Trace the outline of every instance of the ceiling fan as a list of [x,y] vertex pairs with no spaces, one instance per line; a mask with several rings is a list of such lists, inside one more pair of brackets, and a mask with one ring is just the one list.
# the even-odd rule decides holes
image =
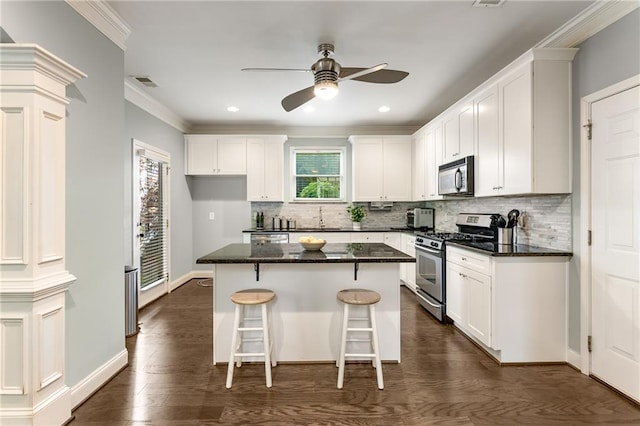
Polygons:
[[323,99],[330,99],[336,96],[338,92],[338,83],[347,80],[354,80],[363,82],[388,84],[400,82],[410,73],[403,71],[385,69],[388,64],[383,63],[370,68],[343,67],[329,56],[334,53],[334,44],[324,43],[318,46],[318,51],[323,57],[319,59],[308,69],[266,68],[243,68],[242,71],[287,71],[312,72],[314,76],[314,85],[291,94],[284,98],[281,103],[284,109],[288,112],[297,108],[317,96]]

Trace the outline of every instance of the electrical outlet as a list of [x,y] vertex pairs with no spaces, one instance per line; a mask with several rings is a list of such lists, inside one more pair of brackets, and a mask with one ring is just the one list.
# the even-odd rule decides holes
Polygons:
[[215,213],[213,212],[209,212],[209,220],[214,220],[215,218]]

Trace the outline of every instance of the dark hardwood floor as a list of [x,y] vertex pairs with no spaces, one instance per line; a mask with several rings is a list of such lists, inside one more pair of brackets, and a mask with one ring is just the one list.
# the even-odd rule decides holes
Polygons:
[[344,390],[336,389],[337,370],[333,364],[280,364],[273,371],[273,388],[267,389],[264,384],[263,364],[245,364],[236,372],[232,389],[225,389],[226,365],[211,366],[212,352],[212,288],[199,286],[192,281],[144,309],[140,312],[141,332],[126,341],[130,365],[77,409],[71,425],[202,425],[225,424],[264,425],[495,425],[531,424],[536,425],[576,425],[595,424],[640,425],[640,409],[605,386],[565,365],[547,366],[499,366],[452,327],[439,324],[419,307],[408,290],[402,287],[402,363],[383,365],[385,389],[380,391],[376,388],[375,370],[368,364],[347,365]]

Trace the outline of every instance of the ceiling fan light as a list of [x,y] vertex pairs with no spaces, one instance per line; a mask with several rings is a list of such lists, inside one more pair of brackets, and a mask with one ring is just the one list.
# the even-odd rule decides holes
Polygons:
[[321,81],[316,83],[314,87],[314,95],[324,100],[329,100],[334,98],[338,93],[338,86],[337,82],[333,81]]

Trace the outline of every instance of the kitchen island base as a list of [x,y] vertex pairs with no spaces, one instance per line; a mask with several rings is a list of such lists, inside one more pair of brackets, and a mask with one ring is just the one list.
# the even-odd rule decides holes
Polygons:
[[335,362],[339,355],[343,308],[336,296],[338,291],[349,288],[364,288],[376,291],[381,295],[381,301],[376,306],[381,359],[386,362],[400,362],[400,263],[334,263],[330,265],[314,263],[298,264],[263,263],[259,265],[259,276],[253,263],[238,264],[218,264],[214,265],[213,364],[226,363],[229,359],[234,312],[234,305],[229,298],[234,292],[248,288],[261,288],[273,290],[278,295],[272,306],[273,343],[275,359],[279,362]]

